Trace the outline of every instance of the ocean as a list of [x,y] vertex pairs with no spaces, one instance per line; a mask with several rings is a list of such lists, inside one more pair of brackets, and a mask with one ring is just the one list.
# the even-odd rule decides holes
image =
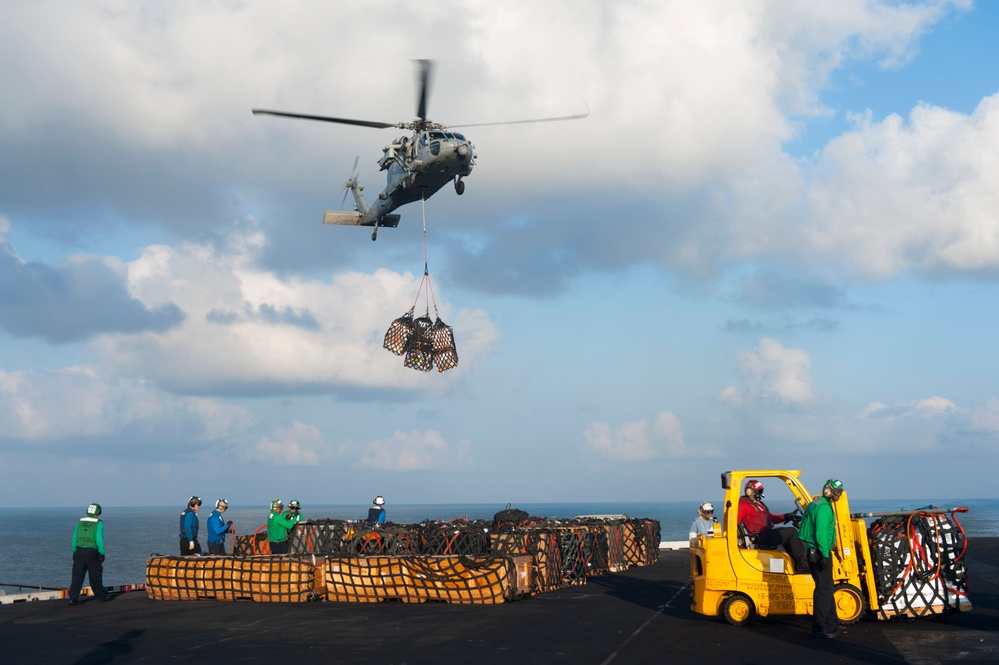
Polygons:
[[[86,506],[66,508],[0,508],[0,518],[5,527],[5,538],[0,550],[0,591],[17,592],[11,585],[69,587],[71,572],[71,540],[74,527]],[[104,506],[102,517],[105,530],[106,560],[104,566],[104,584],[110,586],[145,582],[145,560],[152,554],[178,554],[178,518],[183,507],[126,507]],[[542,517],[569,518],[581,515],[622,514],[635,518],[648,518],[660,521],[663,541],[685,541],[699,502],[624,502],[618,503],[525,503],[512,506]],[[915,509],[933,505],[941,508],[968,507],[970,512],[957,514],[959,521],[972,543],[975,537],[999,536],[999,499],[945,500],[851,500],[850,510],[855,513]],[[428,519],[450,520],[459,517],[470,519],[489,519],[506,505],[486,504],[390,505],[386,506],[388,520],[397,523],[418,523]],[[241,507],[233,505],[224,516],[233,521],[237,536],[251,534],[266,523],[268,506]],[[324,518],[358,520],[365,518],[368,505],[340,505],[314,506],[304,505],[303,520]],[[200,541],[206,550],[206,522],[213,504],[207,500],[199,512],[201,528]],[[768,501],[771,510],[778,513],[790,510],[792,506]]]

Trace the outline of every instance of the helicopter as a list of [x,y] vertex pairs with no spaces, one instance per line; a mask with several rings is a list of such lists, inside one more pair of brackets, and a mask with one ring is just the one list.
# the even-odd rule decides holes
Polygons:
[[370,206],[362,193],[364,188],[357,178],[358,157],[346,183],[342,207],[348,193],[353,195],[354,211],[325,211],[323,224],[373,226],[371,241],[377,240],[378,228],[396,228],[401,216],[392,212],[405,204],[427,199],[452,181],[457,195],[463,195],[465,188],[464,178],[470,175],[475,165],[475,146],[462,134],[452,130],[456,127],[469,127],[573,120],[587,118],[590,112],[565,116],[448,126],[427,119],[428,92],[434,62],[417,59],[419,91],[416,118],[409,122],[390,123],[260,109],[250,109],[255,114],[312,120],[382,129],[393,128],[410,130],[413,134],[400,136],[383,148],[383,156],[377,161],[381,171],[386,171],[386,187],[379,193],[376,204]]

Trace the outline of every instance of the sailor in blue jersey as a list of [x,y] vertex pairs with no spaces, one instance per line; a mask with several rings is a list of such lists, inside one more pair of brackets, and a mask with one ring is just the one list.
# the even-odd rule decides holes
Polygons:
[[379,495],[373,501],[373,506],[368,511],[366,522],[370,524],[381,524],[385,522],[386,512],[384,508],[385,501],[383,497]]
[[89,575],[90,583],[92,591],[99,603],[109,599],[104,587],[102,577],[105,552],[103,533],[103,522],[99,518],[101,508],[100,504],[92,503],[87,507],[85,517],[81,518],[75,527],[72,541],[73,565],[71,583],[69,591],[69,605],[77,605],[82,588],[85,575]]
[[208,534],[207,541],[209,554],[220,555],[225,555],[225,538],[227,533],[232,530],[232,521],[224,521],[222,515],[227,509],[228,504],[226,499],[223,498],[216,501],[215,508],[207,521],[207,526]]
[[201,553],[201,547],[198,540],[199,524],[197,512],[202,504],[201,498],[193,495],[189,500],[187,508],[180,515],[180,520],[179,547],[181,555],[196,555]]

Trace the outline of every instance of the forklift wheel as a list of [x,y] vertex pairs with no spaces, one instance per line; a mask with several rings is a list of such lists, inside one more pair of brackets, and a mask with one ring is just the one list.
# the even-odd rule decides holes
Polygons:
[[860,590],[854,586],[846,583],[842,583],[835,586],[834,593],[834,601],[838,618],[841,624],[847,625],[855,623],[860,620],[866,609],[866,605],[864,597]]
[[745,624],[752,616],[754,611],[752,601],[746,596],[742,594],[734,594],[725,598],[721,605],[721,612],[725,619],[731,624],[735,626],[740,626]]

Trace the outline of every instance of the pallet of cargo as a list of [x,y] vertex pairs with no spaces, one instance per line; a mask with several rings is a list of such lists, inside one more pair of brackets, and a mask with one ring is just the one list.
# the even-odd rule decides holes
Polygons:
[[330,558],[324,564],[325,599],[335,602],[376,602],[395,601],[408,603],[439,602],[459,604],[494,604],[507,602],[532,593],[532,567],[530,557],[516,557],[493,555],[477,557],[451,556],[404,556],[381,556]]
[[224,601],[247,600],[258,602],[283,602],[290,603],[305,602],[315,597],[317,586],[317,570],[322,567],[324,560],[311,557],[269,556],[236,557],[226,556],[154,556],[146,560],[146,591],[149,598],[156,600],[213,600]]

